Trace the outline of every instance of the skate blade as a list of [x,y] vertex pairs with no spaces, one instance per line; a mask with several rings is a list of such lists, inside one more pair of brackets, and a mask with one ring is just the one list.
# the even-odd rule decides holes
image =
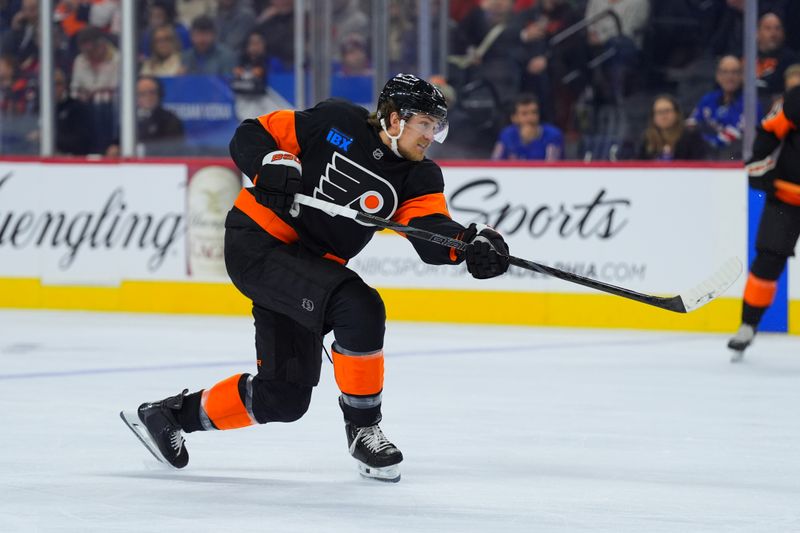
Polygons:
[[386,482],[396,483],[400,481],[401,477],[399,465],[392,465],[385,467],[371,467],[357,460],[360,475],[365,478]]
[[171,468],[176,469],[161,453],[156,444],[151,437],[148,431],[139,418],[137,413],[121,411],[120,416],[123,421],[136,436],[139,440],[156,459],[161,463]]
[[743,361],[744,357],[744,350],[737,350],[729,349],[731,353],[730,363],[739,363]]

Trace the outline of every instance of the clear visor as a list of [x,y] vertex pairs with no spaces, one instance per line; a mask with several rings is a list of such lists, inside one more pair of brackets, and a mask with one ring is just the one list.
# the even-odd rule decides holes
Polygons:
[[449,124],[446,118],[440,118],[418,110],[408,109],[403,109],[400,116],[406,121],[405,127],[410,128],[428,137],[432,137],[434,141],[440,143],[444,142],[448,134]]

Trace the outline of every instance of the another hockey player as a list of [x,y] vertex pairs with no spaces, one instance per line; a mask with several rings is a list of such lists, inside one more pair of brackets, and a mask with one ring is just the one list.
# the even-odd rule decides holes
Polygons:
[[381,296],[345,264],[367,244],[377,229],[349,219],[332,217],[315,209],[303,208],[296,217],[292,196],[298,192],[469,242],[466,254],[418,239],[410,241],[424,263],[456,265],[466,260],[468,271],[477,279],[501,275],[508,269],[508,246],[495,230],[471,224],[466,228],[451,219],[444,199],[442,170],[424,155],[433,141],[443,142],[448,130],[446,102],[439,90],[413,75],[400,74],[388,81],[380,94],[376,114],[344,101],[327,100],[306,111],[281,110],[241,123],[230,144],[231,157],[256,186],[242,190],[226,220],[225,257],[228,273],[235,286],[252,301],[256,332],[257,374],[236,374],[206,389],[140,405],[137,413],[120,413],[125,421],[156,457],[180,469],[189,461],[182,434],[201,430],[230,429],[276,421],[289,422],[299,419],[308,409],[312,391],[320,376],[323,335],[333,330],[332,358],[349,449],[364,476],[389,481],[399,481],[402,455],[380,429],[384,363],[385,308]]
[[[778,280],[786,265],[788,257],[793,256],[800,231],[800,135],[798,128],[800,120],[800,72],[796,69],[786,73],[787,90],[782,101],[777,103],[759,125],[753,147],[753,154],[746,166],[751,186],[766,192],[767,198],[759,224],[756,244],[757,254],[751,265],[743,299],[742,322],[738,331],[727,345],[733,353],[731,359],[734,363],[742,359],[746,348],[752,343],[763,315],[774,299]],[[780,147],[780,152],[775,161],[772,154]]]

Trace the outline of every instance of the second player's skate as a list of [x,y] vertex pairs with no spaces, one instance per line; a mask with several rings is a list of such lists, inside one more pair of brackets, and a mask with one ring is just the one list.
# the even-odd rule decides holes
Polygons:
[[173,410],[180,409],[184,397],[188,390],[184,390],[181,394],[156,402],[143,403],[136,412],[120,412],[120,417],[156,459],[175,468],[182,468],[187,465],[189,457],[185,446],[181,428],[174,416]]
[[743,360],[744,352],[753,342],[756,332],[755,328],[751,325],[743,323],[735,335],[728,341],[728,347],[731,352],[731,362],[739,362]]
[[402,452],[387,439],[378,425],[358,427],[346,421],[346,432],[350,453],[358,462],[360,474],[365,477],[390,482],[398,482],[401,476],[398,464],[403,460]]

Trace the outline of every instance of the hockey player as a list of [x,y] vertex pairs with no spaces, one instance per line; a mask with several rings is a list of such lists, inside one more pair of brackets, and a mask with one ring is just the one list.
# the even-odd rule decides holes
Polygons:
[[508,248],[500,234],[487,227],[471,224],[466,228],[451,219],[444,199],[442,170],[424,155],[433,141],[443,142],[448,130],[446,102],[438,88],[412,75],[399,74],[387,82],[379,96],[376,114],[344,101],[327,100],[306,111],[281,110],[241,123],[234,135],[229,148],[235,163],[256,185],[242,190],[226,220],[225,257],[228,273],[235,286],[253,302],[256,336],[257,373],[239,373],[203,390],[142,404],[136,413],[121,412],[123,419],[157,458],[181,469],[189,460],[182,433],[206,430],[229,429],[270,422],[293,422],[304,415],[320,376],[323,335],[333,330],[332,359],[350,454],[357,460],[362,476],[398,482],[402,453],[386,437],[379,426],[383,391],[385,311],[380,295],[345,265],[370,241],[377,228],[308,208],[293,208],[293,195],[298,192],[469,242],[466,254],[418,239],[410,241],[424,263],[454,265],[465,261],[472,276],[479,279],[501,275],[508,269]]
[[[751,265],[744,293],[741,325],[735,336],[729,340],[728,347],[733,351],[731,361],[736,362],[742,359],[746,348],[752,343],[762,316],[773,301],[776,292],[777,282],[786,265],[788,257],[793,256],[800,231],[800,134],[797,129],[800,124],[800,82],[797,69],[791,71],[787,69],[786,78],[787,90],[782,101],[777,103],[759,125],[753,147],[753,153],[746,166],[751,186],[766,192],[767,198],[759,224],[756,245],[757,254]],[[776,161],[772,155],[780,146],[780,151]]]

